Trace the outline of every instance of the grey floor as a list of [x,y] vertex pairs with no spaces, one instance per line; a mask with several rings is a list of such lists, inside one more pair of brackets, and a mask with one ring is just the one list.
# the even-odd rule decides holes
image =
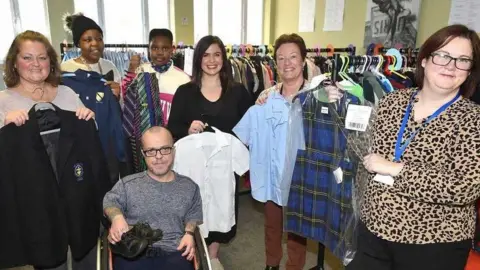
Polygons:
[[[235,239],[230,244],[221,246],[219,257],[226,270],[263,270],[265,266],[264,239],[264,227],[263,204],[254,201],[248,193],[247,195],[240,195],[239,208],[239,217],[237,235]],[[316,256],[317,252],[316,243],[309,242],[307,258],[305,269],[309,269],[316,265]],[[325,270],[339,270],[343,269],[341,262],[327,252]],[[286,253],[286,247],[284,243],[284,256],[282,262],[281,269],[285,269]],[[13,270],[34,270],[29,267],[20,267]]]
[[[230,244],[221,246],[219,258],[226,270],[263,270],[265,266],[264,239],[264,227],[263,204],[254,201],[248,193],[247,195],[240,195],[239,215],[237,235],[235,239]],[[305,269],[309,269],[316,265],[317,244],[309,241],[307,259]],[[325,269],[332,270],[339,270],[343,269],[341,262],[327,252]],[[285,269],[286,253],[286,244],[284,244],[284,254],[281,269]]]

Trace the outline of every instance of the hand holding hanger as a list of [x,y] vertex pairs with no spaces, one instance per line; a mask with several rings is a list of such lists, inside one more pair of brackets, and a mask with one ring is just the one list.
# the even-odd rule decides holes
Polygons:
[[205,124],[202,122],[197,120],[193,120],[191,124],[189,129],[188,130],[188,134],[193,134],[203,132],[203,131],[205,128]]
[[341,93],[347,90],[343,89],[341,85],[340,86],[338,82],[337,81],[336,86],[331,85],[325,87],[325,92],[327,93],[328,101],[331,103],[337,102],[339,100],[343,97],[343,93]]
[[104,84],[110,86],[112,92],[117,99],[120,97],[121,88],[119,83],[118,83],[114,81],[108,81]]
[[4,122],[4,125],[9,125],[7,124],[13,123],[17,126],[21,126],[29,119],[27,110],[18,110],[14,111],[11,111],[6,114]]
[[93,111],[85,107],[81,107],[76,110],[76,115],[78,119],[87,121],[93,118],[94,118],[95,114]]

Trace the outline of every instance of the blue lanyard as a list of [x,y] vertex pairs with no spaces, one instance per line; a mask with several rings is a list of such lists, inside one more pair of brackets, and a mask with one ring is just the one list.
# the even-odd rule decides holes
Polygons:
[[414,137],[434,119],[456,101],[460,98],[460,92],[451,100],[435,111],[432,115],[428,117],[424,124],[419,128],[410,134],[409,138],[403,143],[402,142],[403,137],[413,105],[414,99],[418,92],[417,90],[412,96],[409,103],[404,116],[402,122],[397,138],[395,149],[395,160],[393,161],[399,162],[401,157],[405,151],[408,145],[413,141]]

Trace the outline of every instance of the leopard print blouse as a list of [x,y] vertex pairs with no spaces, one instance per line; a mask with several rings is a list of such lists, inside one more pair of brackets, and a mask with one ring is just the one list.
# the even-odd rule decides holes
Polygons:
[[[369,177],[361,212],[361,219],[372,233],[385,240],[402,243],[421,244],[459,241],[473,238],[476,218],[475,201],[480,198],[480,107],[467,99],[462,98],[433,120],[417,135],[407,148],[401,160],[405,165],[400,174],[394,178],[394,184],[390,186],[373,180],[373,174]],[[389,160],[393,160],[397,135],[411,95],[418,89],[410,88],[396,91],[386,96],[379,105],[377,118],[374,125],[373,145],[372,152],[380,155]],[[413,121],[413,112],[409,119],[405,137],[422,124]]]

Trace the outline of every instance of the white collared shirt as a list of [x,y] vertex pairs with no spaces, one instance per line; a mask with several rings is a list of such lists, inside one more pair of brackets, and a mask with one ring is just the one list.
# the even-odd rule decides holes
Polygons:
[[199,185],[202,199],[203,210],[204,222],[199,227],[203,236],[207,238],[209,231],[228,232],[235,224],[235,178],[234,173],[242,175],[249,170],[249,154],[248,150],[244,144],[231,134],[225,133],[213,128],[215,132],[205,132],[198,134],[193,134],[183,138],[175,143],[175,151],[174,171],[182,175],[188,176]]

